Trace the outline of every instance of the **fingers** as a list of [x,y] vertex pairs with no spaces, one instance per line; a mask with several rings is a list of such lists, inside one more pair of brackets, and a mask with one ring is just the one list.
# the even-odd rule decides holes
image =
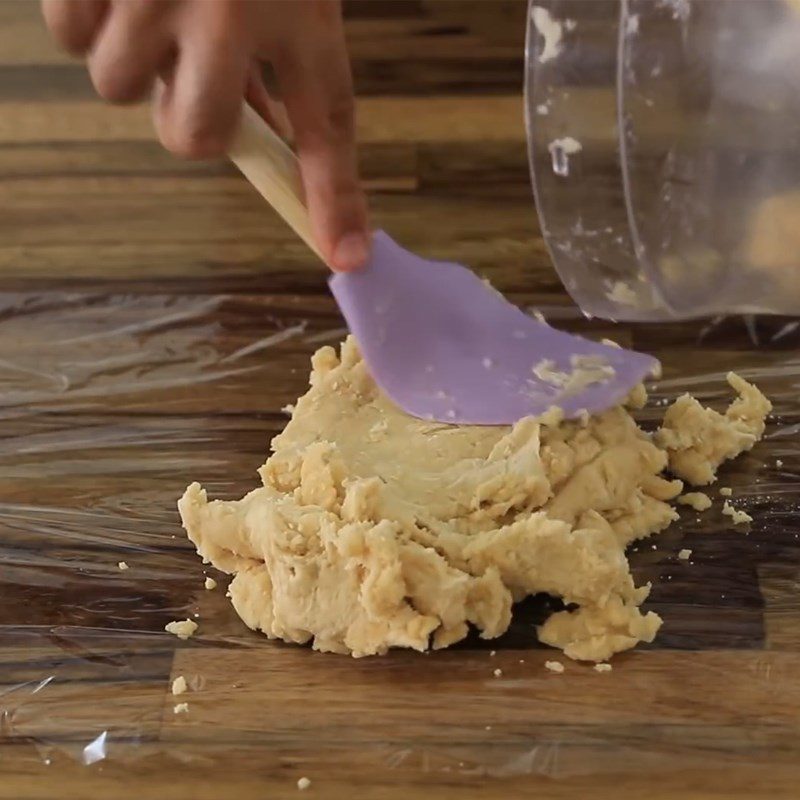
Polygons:
[[286,110],[285,105],[271,96],[266,88],[262,73],[262,66],[258,61],[254,61],[250,67],[245,94],[245,98],[248,104],[286,140],[291,140],[293,136],[291,125]]
[[[286,9],[286,14],[257,14],[249,3],[227,2],[168,3],[163,0],[43,0],[44,18],[57,40],[72,53],[88,55],[90,75],[99,94],[112,102],[133,102],[145,96],[159,74],[154,114],[156,127],[163,145],[177,155],[190,158],[206,158],[224,155],[235,133],[244,96],[285,135],[288,127],[294,131],[309,212],[319,246],[332,268],[344,271],[360,268],[369,256],[366,202],[358,177],[355,137],[353,89],[339,5],[335,0],[294,0],[289,4],[263,7]],[[267,43],[285,99],[286,109],[272,101],[251,66],[251,56]]]
[[353,88],[342,23],[337,2],[307,3],[311,13],[306,27],[299,32],[302,39],[280,49],[275,58],[275,67],[293,129],[310,217],[321,249],[333,270],[350,271],[364,266],[369,254],[366,201],[359,182],[355,136],[355,114]]
[[55,40],[72,55],[79,56],[85,55],[91,46],[107,11],[108,3],[104,0],[42,0],[42,12],[47,26]]
[[88,59],[88,67],[92,81],[99,95],[110,102],[121,103],[137,102],[149,95],[156,76],[172,49],[172,34],[169,18],[170,4],[162,2],[139,2],[134,0],[121,3],[115,3],[100,32]]
[[43,0],[42,7],[46,23],[57,41],[74,55],[88,55],[88,67],[92,81],[99,95],[112,102],[125,103],[142,99],[149,91],[160,63],[169,49],[171,36],[167,20],[172,4],[145,0],[129,0],[111,3],[106,0]]
[[175,154],[185,158],[197,159],[218,157],[225,153],[238,125],[250,64],[250,50],[242,46],[241,27],[237,20],[219,19],[220,14],[239,13],[241,6],[209,2],[200,5],[204,10],[203,15],[193,17],[180,41],[176,64],[171,77],[159,91],[154,110],[155,124],[160,138],[165,147]]

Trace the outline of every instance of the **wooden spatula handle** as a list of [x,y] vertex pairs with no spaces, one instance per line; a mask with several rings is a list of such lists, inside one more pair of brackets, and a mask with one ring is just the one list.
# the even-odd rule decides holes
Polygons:
[[314,240],[309,215],[305,205],[303,188],[296,156],[279,135],[246,103],[243,108],[240,126],[236,137],[228,153],[229,157],[249,181],[321,260],[325,261]]

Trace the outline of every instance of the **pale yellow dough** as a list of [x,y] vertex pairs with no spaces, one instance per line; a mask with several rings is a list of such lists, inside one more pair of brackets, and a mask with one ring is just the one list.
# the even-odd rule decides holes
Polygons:
[[[634,586],[625,554],[626,544],[665,528],[677,515],[669,502],[683,490],[682,482],[661,476],[671,457],[677,471],[705,480],[722,460],[752,445],[761,432],[769,404],[755,388],[735,377],[729,380],[740,394],[725,417],[702,410],[668,411],[664,427],[654,440],[639,429],[625,407],[615,408],[582,424],[528,418],[509,428],[443,425],[411,418],[394,407],[377,389],[351,339],[342,344],[340,357],[328,346],[314,354],[310,391],[299,400],[286,430],[272,441],[274,453],[259,471],[264,485],[238,501],[207,501],[205,491],[195,482],[178,502],[183,524],[203,559],[233,576],[228,594],[247,626],[288,642],[310,642],[319,650],[362,656],[385,653],[390,647],[441,648],[463,639],[472,624],[484,638],[496,638],[508,628],[513,603],[541,591],[561,598],[576,609],[553,614],[538,630],[540,638],[573,658],[600,661],[655,636],[662,621],[655,613],[640,611],[650,586]],[[703,447],[704,430],[713,432],[713,447]]]
[[723,415],[703,406],[694,398],[687,394],[682,395],[666,411],[662,427],[655,435],[655,442],[667,451],[669,458],[669,468],[672,473],[694,485],[708,485],[716,479],[716,469],[723,461],[731,459],[752,448],[756,441],[763,435],[766,417],[772,409],[770,401],[753,385],[734,373],[728,373],[727,382],[739,395]]
[[711,498],[706,494],[702,492],[691,492],[682,495],[677,498],[678,504],[688,506],[699,512],[705,511],[711,507],[712,503]]

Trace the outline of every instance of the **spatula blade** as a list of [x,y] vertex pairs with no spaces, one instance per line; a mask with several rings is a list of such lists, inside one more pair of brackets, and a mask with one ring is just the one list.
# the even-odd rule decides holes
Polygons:
[[448,423],[473,424],[512,424],[523,417],[541,415],[554,405],[560,407],[567,418],[603,411],[622,401],[635,386],[658,368],[658,362],[650,356],[595,342],[557,330],[525,314],[463,266],[454,263],[425,260],[405,250],[382,231],[375,232],[370,263],[361,272],[333,275],[329,285],[376,381],[389,398],[410,415]]

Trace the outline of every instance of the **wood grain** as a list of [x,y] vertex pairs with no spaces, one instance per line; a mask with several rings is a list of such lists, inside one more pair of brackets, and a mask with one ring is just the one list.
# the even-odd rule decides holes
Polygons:
[[[236,497],[253,487],[270,440],[287,419],[281,408],[305,390],[310,353],[342,337],[342,321],[326,291],[324,271],[229,164],[176,162],[155,144],[147,108],[111,109],[96,101],[83,68],[50,45],[33,2],[14,0],[0,7],[0,798],[212,800],[297,797],[297,778],[310,777],[309,797],[353,800],[414,797],[702,800],[798,797],[800,722],[800,526],[798,522],[800,330],[791,320],[734,318],[678,325],[626,326],[581,318],[562,291],[539,233],[529,185],[521,93],[525,5],[524,0],[361,0],[345,3],[359,102],[360,159],[374,220],[420,254],[467,262],[526,307],[538,307],[561,326],[655,353],[666,369],[641,420],[652,427],[668,401],[687,389],[720,408],[727,400],[724,373],[733,368],[758,381],[776,402],[766,441],[721,474],[755,522],[733,531],[713,490],[714,507],[700,516],[682,508],[680,523],[629,553],[638,582],[654,581],[650,605],[666,619],[656,643],[618,658],[607,675],[569,661],[562,676],[543,668],[556,654],[536,643],[533,626],[554,604],[543,596],[521,603],[509,633],[493,643],[470,639],[450,651],[356,661],[272,642],[245,629],[225,599],[225,577],[213,592],[203,589],[205,569],[178,525],[174,502],[188,481],[200,478],[214,496]],[[600,87],[585,90],[582,136],[602,145],[611,138],[599,120],[607,96]],[[189,617],[200,622],[197,636],[184,644],[162,630],[167,621]],[[189,713],[176,716],[169,682],[180,674],[190,682]]]

